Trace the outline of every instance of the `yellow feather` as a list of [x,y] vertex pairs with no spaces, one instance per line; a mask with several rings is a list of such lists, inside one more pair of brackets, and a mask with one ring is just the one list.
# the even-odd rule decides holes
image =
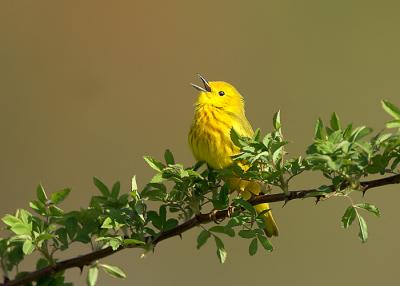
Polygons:
[[[230,136],[230,132],[233,127],[239,135],[250,137],[253,135],[253,130],[245,115],[243,96],[230,84],[222,81],[208,82],[201,77],[205,86],[204,89],[194,86],[201,91],[195,106],[195,113],[193,123],[190,130],[188,138],[190,147],[195,158],[199,161],[204,161],[213,168],[218,169],[224,168],[232,164],[231,156],[238,153],[239,148],[232,143]],[[259,195],[261,187],[258,183],[231,177],[228,181],[232,189],[240,192],[242,197],[247,200],[253,195]],[[256,205],[255,208],[258,213],[264,212],[263,216],[265,223],[265,232],[267,236],[278,236],[278,229],[272,215],[271,211],[263,212],[270,209],[267,203]]]

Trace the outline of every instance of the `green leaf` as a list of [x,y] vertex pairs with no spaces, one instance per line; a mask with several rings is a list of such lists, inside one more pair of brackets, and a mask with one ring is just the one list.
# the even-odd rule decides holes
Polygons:
[[44,233],[40,234],[40,235],[36,237],[35,241],[38,242],[46,240],[48,240],[55,237],[55,235],[48,233]]
[[94,286],[96,284],[98,276],[98,269],[97,265],[93,265],[91,266],[90,266],[88,271],[87,278],[87,285],[90,286]]
[[117,266],[113,266],[105,264],[99,264],[106,273],[113,277],[118,278],[126,278],[126,274],[118,267]]
[[204,230],[200,232],[197,238],[197,249],[200,249],[207,241],[210,237],[211,235],[209,231],[205,230]]
[[14,216],[7,214],[2,218],[2,221],[7,225],[12,227],[12,226],[18,223],[22,223],[22,221],[18,218]]
[[106,229],[112,229],[113,227],[113,222],[111,218],[109,217],[107,217],[103,222],[101,226],[101,228]]
[[159,172],[161,172],[165,167],[162,163],[149,156],[145,156],[143,157],[146,162],[150,167]]
[[396,119],[398,120],[393,120],[386,123],[386,127],[389,128],[400,128],[400,119]]
[[174,219],[175,218],[171,218],[167,220],[164,225],[163,230],[165,231],[175,228],[178,224],[179,223],[178,220]]
[[15,223],[17,224],[13,224],[13,226],[9,229],[13,232],[18,235],[31,235],[32,230],[32,226],[31,224],[19,223]]
[[259,141],[261,132],[260,129],[261,128],[257,128],[254,133],[253,138],[254,141]]
[[111,197],[115,198],[116,199],[117,199],[120,192],[120,182],[118,181],[116,182],[115,182],[112,188],[111,195]]
[[159,216],[161,220],[162,225],[164,225],[166,222],[167,212],[166,207],[167,206],[163,205],[161,207],[160,205],[159,212]]
[[93,177],[93,181],[95,185],[102,194],[104,197],[108,197],[110,194],[110,192],[108,188],[102,181],[95,177]]
[[54,204],[58,204],[65,200],[66,198],[69,194],[71,190],[68,188],[67,188],[60,191],[56,192],[52,194],[50,199]]
[[131,182],[131,191],[133,192],[137,192],[138,189],[136,180],[136,176],[133,176]]
[[341,221],[342,223],[342,227],[346,229],[352,224],[356,216],[356,211],[354,207],[353,206],[349,206],[346,210],[343,216],[342,217]]
[[275,130],[279,130],[281,127],[280,111],[280,110],[274,114],[273,119],[273,125]]
[[357,214],[357,216],[359,224],[359,237],[364,244],[367,241],[368,237],[367,225],[366,222],[362,216]]
[[224,245],[221,239],[216,236],[214,236],[215,244],[216,242],[217,251],[217,255],[221,264],[223,264],[225,262],[227,255],[227,253],[224,247]]
[[146,242],[142,241],[136,239],[128,238],[129,239],[124,239],[123,243],[125,246],[134,245],[144,245],[145,243]]
[[394,118],[396,119],[400,119],[400,109],[398,108],[393,104],[386,100],[383,100],[381,101],[383,109],[390,115]]
[[161,230],[163,225],[162,221],[160,217],[157,213],[158,212],[152,211],[148,211],[147,213],[147,217],[157,229]]
[[222,233],[227,235],[231,237],[233,237],[235,236],[235,232],[232,228],[225,226],[214,226],[210,228],[209,231],[218,233]]
[[163,174],[161,173],[156,173],[152,178],[150,181],[150,183],[160,183],[164,181]]
[[45,204],[37,200],[35,200],[30,202],[29,201],[29,206],[37,213],[44,216],[46,215],[46,208]]
[[262,235],[257,235],[258,238],[261,244],[264,248],[266,251],[271,252],[273,250],[273,246],[272,245],[266,237]]
[[167,149],[164,154],[164,158],[166,162],[167,165],[171,165],[175,164],[175,162],[172,152],[168,149]]
[[321,139],[322,141],[323,137],[323,129],[324,127],[323,122],[320,117],[316,122],[314,132],[314,139]]
[[258,242],[257,238],[254,238],[251,242],[249,246],[249,254],[252,256],[256,254],[258,247]]
[[39,201],[45,204],[46,203],[48,199],[47,200],[47,196],[43,187],[40,183],[37,187],[36,192],[37,197]]
[[49,263],[47,259],[43,258],[39,258],[36,264],[36,270],[42,269],[43,268],[49,265]]
[[32,242],[33,241],[29,239],[24,241],[22,249],[24,254],[27,255],[29,255],[34,251],[35,247]]
[[250,238],[254,238],[256,235],[256,233],[252,230],[240,230],[238,234],[240,237],[248,239]]
[[224,209],[228,207],[229,201],[229,193],[230,189],[229,184],[225,184],[221,189],[218,194],[217,199],[212,200],[213,206],[216,209]]
[[355,207],[367,210],[368,211],[379,217],[380,215],[380,211],[375,205],[368,203],[358,203],[360,204],[356,204]]
[[332,130],[336,131],[341,129],[340,122],[340,121],[336,113],[334,112],[331,117],[330,121],[330,125]]
[[230,137],[235,146],[241,147],[243,146],[242,141],[240,138],[240,137],[237,132],[234,128],[231,128],[230,133]]
[[362,126],[357,128],[352,132],[350,139],[349,140],[349,141],[353,142],[361,139],[368,135],[372,132],[372,129],[364,126]]

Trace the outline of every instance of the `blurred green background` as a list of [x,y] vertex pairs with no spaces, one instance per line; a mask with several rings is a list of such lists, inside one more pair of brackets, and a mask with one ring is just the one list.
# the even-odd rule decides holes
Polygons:
[[[225,80],[235,85],[245,97],[247,104],[247,116],[254,126],[270,131],[273,112],[281,109],[285,136],[292,142],[289,151],[293,156],[303,154],[312,137],[314,123],[318,116],[328,119],[331,112],[336,111],[343,121],[369,125],[378,132],[389,118],[380,107],[380,100],[385,98],[400,106],[400,36],[399,1],[208,1],[0,1],[0,152],[1,214],[12,213],[17,207],[27,207],[28,200],[34,198],[36,185],[41,181],[49,192],[69,186],[74,190],[64,205],[69,210],[85,206],[96,191],[92,183],[92,176],[97,176],[109,184],[119,179],[127,192],[132,175],[136,174],[142,187],[153,174],[142,159],[143,154],[161,158],[165,148],[170,148],[178,161],[188,165],[194,162],[187,144],[187,134],[192,118],[196,92],[188,83],[197,82],[196,73],[201,73],[210,80]],[[276,250],[270,254],[259,252],[254,258],[247,255],[248,241],[241,239],[227,239],[228,258],[226,264],[220,266],[212,243],[198,251],[195,247],[196,229],[184,234],[183,239],[173,238],[158,245],[154,253],[141,260],[139,250],[128,250],[106,259],[107,263],[120,265],[128,274],[128,280],[117,280],[102,275],[98,285],[250,285],[254,284],[295,285],[394,285],[398,283],[399,228],[397,207],[400,196],[397,185],[368,192],[366,199],[381,208],[383,215],[380,219],[366,215],[371,236],[367,244],[360,244],[355,227],[348,231],[341,230],[339,220],[349,202],[342,199],[331,200],[317,205],[311,200],[290,202],[284,209],[280,202],[272,206],[280,228],[281,236],[273,241]],[[293,183],[292,188],[313,187],[325,182],[319,176],[307,175]],[[85,280],[76,268],[68,272],[67,278],[82,286]],[[65,257],[87,252],[87,248],[76,245]],[[32,259],[23,264],[23,269],[32,269]]]

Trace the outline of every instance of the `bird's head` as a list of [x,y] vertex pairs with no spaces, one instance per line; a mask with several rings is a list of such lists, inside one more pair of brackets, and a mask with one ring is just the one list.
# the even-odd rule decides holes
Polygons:
[[195,84],[190,84],[200,92],[195,106],[199,106],[208,105],[226,111],[237,113],[244,113],[244,102],[243,98],[234,86],[226,82],[220,81],[208,81],[200,75],[198,75],[204,86],[204,88],[199,86]]

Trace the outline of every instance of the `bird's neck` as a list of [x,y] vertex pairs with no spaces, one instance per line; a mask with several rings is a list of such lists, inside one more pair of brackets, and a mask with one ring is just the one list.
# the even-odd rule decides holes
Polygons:
[[198,113],[207,112],[211,112],[219,114],[226,114],[224,115],[234,114],[237,116],[244,116],[245,112],[243,107],[238,107],[233,105],[225,106],[218,106],[213,104],[205,103],[197,103],[195,107],[195,112]]

